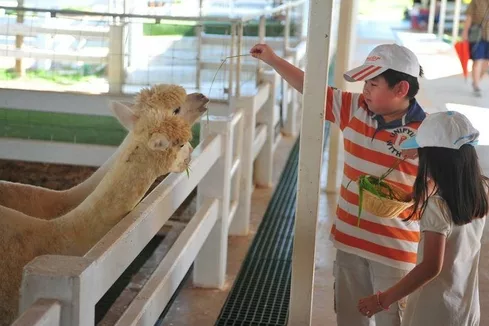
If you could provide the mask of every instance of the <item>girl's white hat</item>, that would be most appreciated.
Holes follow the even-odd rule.
[[[406,140],[400,144],[401,149],[413,149],[427,147],[442,147],[454,149],[458,149],[465,144],[477,145],[479,135],[479,131],[475,129],[466,116],[456,111],[446,111],[444,112],[439,112],[427,115],[427,116],[418,128],[416,136]]]

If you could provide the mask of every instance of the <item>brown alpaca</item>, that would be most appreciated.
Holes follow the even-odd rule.
[[[65,214],[50,220],[36,218],[4,206],[0,206],[0,312],[0,325],[10,325],[18,314],[19,292],[23,267],[37,256],[49,254],[82,256],[128,213],[134,208],[157,177],[172,172],[183,172],[188,166],[192,149],[189,143],[192,135],[190,125],[177,110],[184,104],[186,97],[184,89],[174,86],[160,85],[140,93],[132,110],[120,102],[113,106],[113,111],[121,123],[129,132],[116,158],[94,191],[90,193],[82,203]],[[207,99],[201,95],[202,107],[207,103]]]
[[[123,143],[119,146],[117,150],[102,166],[85,181],[69,189],[61,191],[25,184],[3,181],[0,180],[0,206],[4,206],[18,211],[33,217],[44,219],[51,219],[62,215],[68,212],[81,203],[92,192],[102,179],[120,154],[120,152],[128,138],[126,137]],[[132,109],[135,113],[142,114],[149,108],[156,108],[170,112],[178,111],[174,114],[181,117],[192,126],[205,110],[208,99],[200,93],[193,93],[185,96],[185,89],[177,86],[173,86],[172,96],[165,98],[166,90],[167,85],[157,85],[149,89],[144,89],[137,95],[135,104],[124,102],[114,102],[111,107],[126,106]],[[179,102],[183,96],[185,102],[181,105],[179,109],[174,107],[175,97]]]

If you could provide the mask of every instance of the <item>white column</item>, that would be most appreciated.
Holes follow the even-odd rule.
[[[336,87],[342,90],[346,90],[350,84],[347,84],[342,74],[349,69],[351,64],[355,41],[353,40],[356,36],[355,29],[357,13],[357,0],[342,0],[340,7],[339,24],[342,28],[338,28],[338,40],[343,40],[337,44],[334,81]],[[340,151],[342,150],[341,145],[342,139],[339,127],[331,123],[329,139],[328,164],[328,170],[326,192],[331,193],[337,193],[339,188],[338,182],[339,160]]]
[[[461,13],[461,1],[463,0],[455,0],[454,16],[453,21],[452,40],[452,44],[455,44],[459,35],[460,11]]]
[[[430,0],[430,4],[429,13],[428,23],[427,32],[429,33],[433,33],[434,29],[434,22],[436,11],[436,0]]]
[[[441,0],[440,13],[438,27],[438,38],[441,39],[443,38],[445,25],[446,16],[447,4],[447,0]]]
[[[322,162],[322,149],[323,145],[326,91],[328,71],[332,10],[333,0],[311,0],[310,4],[307,46],[307,61],[305,71],[303,106],[303,113],[301,122],[297,203],[293,252],[290,306],[288,325],[310,325],[312,308],[315,261],[315,251],[321,166]]]

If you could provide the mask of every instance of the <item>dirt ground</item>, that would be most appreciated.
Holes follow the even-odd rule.
[[[19,161],[5,160],[0,160],[0,180],[29,184],[56,190],[61,190],[68,189],[84,181],[93,173],[98,169],[95,167],[91,167],[61,164],[53,164]],[[194,197],[195,199],[195,190],[175,213],[171,219],[183,222],[187,222],[196,211]],[[147,194],[153,190],[166,176],[160,176],[153,184],[148,191]]]
[[[95,167],[80,166],[63,164],[53,164],[19,161],[5,160],[0,160],[0,180],[29,184],[56,190],[61,190],[68,189],[84,181],[93,173],[98,169]],[[164,177],[164,176],[157,179],[150,189],[150,192]]]

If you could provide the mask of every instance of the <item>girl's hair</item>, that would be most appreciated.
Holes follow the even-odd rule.
[[[482,175],[475,148],[470,143],[462,146],[459,150],[439,147],[418,148],[419,163],[418,172],[414,185],[414,199],[413,212],[405,219],[408,220],[416,216],[421,217],[426,207],[428,198],[435,193],[442,197],[446,203],[451,214],[450,219],[457,225],[463,225],[471,222],[473,218],[482,218],[488,213],[489,207],[487,191],[488,179]],[[430,181],[433,188],[430,193]]]

